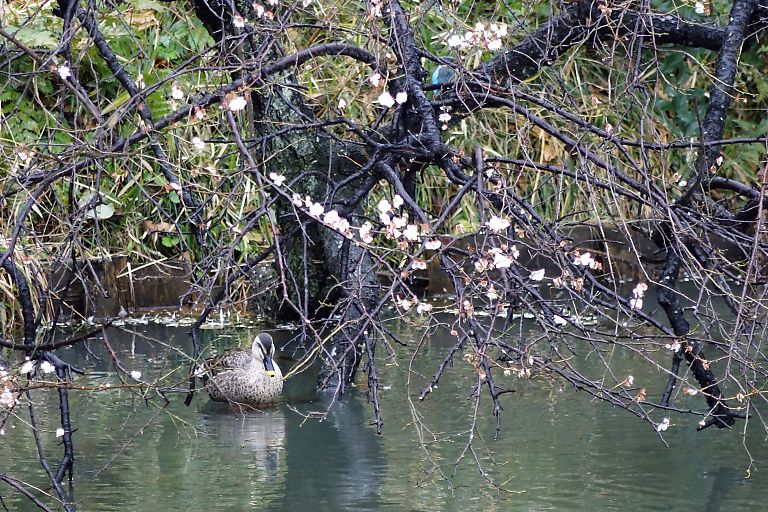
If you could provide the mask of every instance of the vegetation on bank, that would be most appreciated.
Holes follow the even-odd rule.
[[[169,257],[197,259],[190,227],[179,218],[180,194],[157,169],[157,160],[146,142],[112,155],[100,152],[99,144],[129,137],[142,127],[137,114],[125,114],[130,97],[100,58],[84,30],[76,33],[72,45],[77,79],[106,120],[103,127],[88,122],[86,108],[75,96],[64,93],[62,56],[50,53],[59,45],[62,20],[52,14],[53,2],[15,1],[4,5],[2,14],[6,49],[17,43],[26,51],[6,53],[2,82],[0,138],[4,199],[0,222],[10,240],[19,211],[30,196],[14,179],[33,170],[38,161],[69,161],[95,156],[94,164],[76,172],[37,201],[29,218],[35,232],[19,242],[23,253],[37,260],[55,259],[74,227],[79,232],[74,250],[85,257],[128,253],[140,263]],[[628,69],[616,68],[606,56],[577,48],[567,53],[561,66],[546,69],[519,87],[520,92],[544,99],[557,90],[569,91],[573,113],[624,139],[652,138],[662,144],[696,140],[716,54],[704,49],[669,50],[641,69],[642,77],[631,77]],[[101,5],[99,24],[129,76],[133,78],[157,120],[172,113],[183,104],[229,82],[225,64],[213,40],[197,18],[182,3],[134,0],[114,6]],[[582,193],[576,179],[506,163],[509,155],[576,170],[565,144],[506,109],[491,109],[446,127],[445,141],[469,154],[473,145],[480,145],[500,174],[514,182],[515,190],[545,218],[587,222],[596,212],[607,218],[632,216],[623,204]],[[160,131],[175,173],[198,197],[204,197],[209,235],[216,240],[239,231],[247,213],[262,206],[262,186],[255,177],[235,172],[244,165],[228,135],[224,112],[216,107],[186,117]],[[457,3],[452,10],[431,9],[420,17],[417,35],[427,50],[470,70],[493,55],[488,49],[450,47],[450,36],[472,31],[477,22],[537,27],[551,16],[551,3],[539,1],[480,8],[471,3]],[[335,58],[318,60],[302,65],[296,76],[304,96],[319,118],[331,122],[340,115],[365,125],[375,120],[377,112],[371,108],[381,91],[369,82],[370,70],[361,64]],[[287,52],[326,42],[350,41],[389,61],[395,57],[357,26],[357,2],[340,2],[331,6],[308,2],[303,19],[295,18],[282,39]],[[726,122],[726,131],[746,138],[763,136],[768,125],[764,110],[768,88],[763,71],[768,46],[756,45],[743,55],[734,107]],[[697,145],[651,153],[654,181],[685,186],[696,158]],[[458,188],[433,166],[418,176],[417,204],[438,216]],[[756,181],[763,152],[761,143],[724,147],[727,157],[720,174],[749,182]],[[468,195],[440,230],[456,236],[479,226],[477,207]],[[246,232],[236,250],[244,257],[264,248],[273,238],[268,222],[261,222],[258,230]],[[655,8],[697,18],[697,5],[691,2],[656,2]],[[708,22],[724,20],[729,3],[720,1],[705,5]],[[531,112],[567,131],[567,122],[543,105]],[[640,109],[634,83],[637,79],[654,85]],[[372,215],[379,200],[392,194],[385,182],[367,201]],[[319,25],[317,29],[302,29],[301,22]],[[611,148],[603,147],[601,152],[610,159]],[[514,37],[505,37],[503,45],[514,43]],[[5,308],[15,302],[6,294]],[[631,157],[642,158],[641,147]]]

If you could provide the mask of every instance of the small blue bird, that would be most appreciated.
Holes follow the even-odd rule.
[[[437,86],[442,86],[450,82],[454,77],[454,71],[451,67],[443,65],[438,65],[432,75],[432,85]],[[434,93],[438,94],[439,90],[435,90]]]

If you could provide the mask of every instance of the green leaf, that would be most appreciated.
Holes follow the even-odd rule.
[[[7,30],[10,32],[18,39],[22,42],[31,47],[51,49],[57,47],[59,43],[59,39],[53,32],[43,28],[26,26],[14,32],[13,29]]]
[[[161,241],[162,245],[168,248],[172,248],[179,244],[179,240],[177,236],[166,235],[162,237]]]

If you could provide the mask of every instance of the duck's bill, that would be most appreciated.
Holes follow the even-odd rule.
[[[271,357],[268,356],[264,358],[265,374],[268,377],[275,377],[276,375],[275,367],[273,361]]]

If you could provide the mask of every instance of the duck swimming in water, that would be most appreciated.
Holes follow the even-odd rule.
[[[241,348],[230,350],[207,361],[210,377],[206,384],[206,389],[212,401],[234,403],[255,406],[261,406],[273,403],[282,390],[283,384],[283,377],[279,367],[273,361],[275,349],[272,337],[266,333],[260,333],[255,338],[250,349]]]

